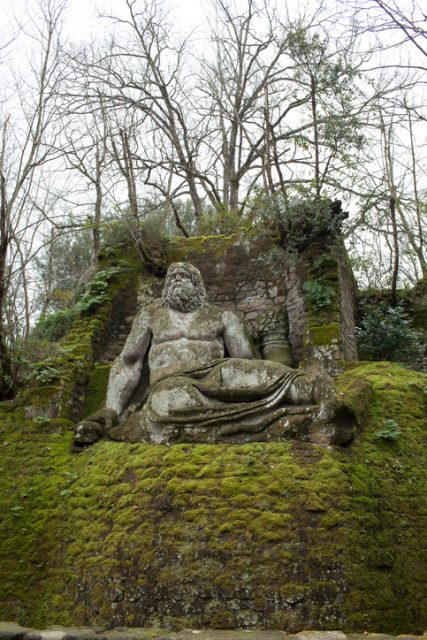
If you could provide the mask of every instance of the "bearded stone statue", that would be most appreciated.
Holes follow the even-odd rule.
[[[122,352],[111,368],[105,409],[84,420],[76,429],[75,447],[92,443],[101,436],[134,442],[174,443],[179,442],[245,442],[295,438],[335,444],[348,444],[354,436],[355,417],[350,409],[339,404],[336,399],[333,380],[325,373],[309,374],[272,361],[255,359],[250,341],[240,318],[233,312],[208,303],[205,287],[199,270],[189,263],[173,263],[168,270],[161,298],[143,308],[137,316]],[[141,381],[144,359],[147,355],[149,368],[149,386],[139,404],[132,404],[132,399]]]

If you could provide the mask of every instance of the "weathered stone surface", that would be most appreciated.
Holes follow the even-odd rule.
[[[337,360],[344,359],[357,359],[357,353],[355,339],[355,285],[342,241],[338,239],[330,246],[325,245],[325,241],[314,243],[296,256],[284,263],[284,279],[286,290],[286,305],[289,318],[289,338],[296,361],[313,370],[319,366],[335,375],[338,371]],[[314,286],[312,295],[307,286]],[[322,292],[329,292],[322,300]]]
[[[298,640],[346,640],[346,636],[343,632],[339,631],[323,631],[309,630],[307,631],[303,631],[295,634],[295,638],[298,638]]]
[[[197,238],[177,242],[169,247],[169,261],[187,259],[200,269],[209,292],[209,298],[211,302],[240,312],[245,319],[256,319],[259,314],[246,302],[249,295],[256,306],[264,311],[284,304],[284,281],[281,270],[268,258],[274,246],[274,238],[265,232],[262,236],[247,238],[237,236],[228,238],[221,237]]]
[[[9,622],[5,621],[6,622],[0,622],[0,640],[21,640],[26,635],[26,630],[18,624],[13,622]]]
[[[292,635],[280,630],[225,630],[203,629],[184,630],[177,632],[162,631],[158,629],[148,628],[117,628],[109,630],[89,627],[69,628],[57,626],[42,630],[24,628],[17,624],[9,622],[0,622],[0,640],[54,640],[421,640],[427,636],[406,635],[394,636],[375,633],[353,634],[346,634],[341,631],[326,631],[308,630]]]

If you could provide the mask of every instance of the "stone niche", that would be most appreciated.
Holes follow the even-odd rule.
[[[201,272],[210,304],[237,312],[252,337],[256,359],[269,361],[271,395],[260,396],[263,382],[253,393],[246,392],[245,402],[234,406],[230,394],[219,411],[218,402],[225,389],[209,386],[204,398],[215,398],[217,410],[195,414],[194,405],[204,390],[200,388],[190,402],[171,417],[165,395],[173,399],[171,406],[198,385],[213,385],[216,378],[228,374],[213,368],[201,384],[196,379],[183,390],[171,391],[173,384],[182,385],[183,381],[165,381],[166,389],[154,386],[147,391],[150,374],[146,359],[139,382],[133,388],[125,406],[115,399],[122,391],[111,384],[107,410],[83,415],[84,421],[78,425],[74,442],[76,451],[102,437],[120,441],[168,444],[204,442],[237,444],[293,439],[327,445],[349,445],[365,425],[368,401],[362,388],[359,410],[334,395],[332,382],[325,372],[335,377],[342,369],[342,360],[356,360],[354,317],[354,285],[343,244],[339,241],[330,242],[317,240],[302,252],[286,256],[271,233],[260,236],[245,235],[198,237],[177,240],[168,247],[167,263],[191,263]],[[163,285],[162,278],[151,278],[151,284],[144,275],[138,298],[141,308],[158,298]],[[112,378],[122,385],[123,361],[119,360],[113,365]],[[238,373],[229,362],[234,378],[250,374],[242,363]],[[299,379],[285,402],[292,376]],[[299,370],[299,372],[272,366],[274,362]],[[109,413],[111,409],[120,415],[119,422]],[[126,349],[132,349],[135,332]],[[246,382],[239,392],[242,400]],[[237,356],[226,351],[225,355]]]
[[[334,375],[339,371],[339,360],[357,360],[355,333],[355,283],[342,240],[321,239],[291,259],[277,246],[272,235],[267,234],[249,238],[244,236],[196,238],[178,240],[172,247],[168,257],[170,262],[177,260],[189,261],[199,268],[204,279],[210,302],[237,311],[245,322],[262,357],[280,361],[290,366],[302,366],[309,370],[325,369]]]

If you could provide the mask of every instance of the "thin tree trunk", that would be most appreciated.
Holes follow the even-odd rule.
[[[389,200],[389,207],[392,226],[392,232],[394,253],[392,277],[391,290],[391,306],[394,307],[397,305],[397,281],[399,269],[399,259],[400,255],[399,251],[398,234],[398,230],[396,218],[396,191],[395,187],[392,187],[391,194]]]
[[[52,292],[53,270],[53,254],[54,236],[55,232],[53,228],[51,230],[50,239],[48,251],[49,251],[48,255],[47,274],[46,273],[47,284],[45,298],[41,310],[41,316],[45,315],[51,303]]]
[[[28,289],[28,283],[26,271],[24,255],[18,242],[17,248],[21,262],[22,282],[23,295],[24,299],[25,323],[25,331],[23,337],[25,340],[30,334],[30,307]]]
[[[101,174],[102,170],[101,166],[102,164],[99,149],[99,145],[97,142],[96,151],[96,156],[95,160],[96,166],[95,168],[96,172],[95,187],[96,191],[95,210],[95,216],[93,228],[93,240],[95,260],[97,260],[97,257],[100,250],[100,227],[102,211],[102,197]]]
[[[265,134],[265,150],[262,158],[263,168],[263,172],[265,172],[264,180],[270,194],[273,194],[275,191],[272,173],[271,152],[273,144],[272,127],[269,116],[270,110],[268,91],[267,86],[265,90],[264,115],[264,120],[265,124],[264,128]]]
[[[415,243],[411,242],[411,235],[408,234],[409,239],[416,253],[419,260],[423,276],[427,276],[427,263],[424,250],[424,243],[419,196],[418,189],[418,183],[416,171],[416,155],[415,151],[413,131],[411,114],[408,110],[409,122],[409,127],[411,151],[412,169],[413,184],[414,190],[415,204],[417,223],[419,244],[415,247]]]
[[[137,198],[135,174],[130,147],[128,133],[122,129],[120,131],[120,136],[122,144],[123,154],[123,160],[125,171],[125,175],[127,186],[129,203],[131,215],[139,225],[139,214]]]
[[[4,314],[5,310],[5,292],[6,264],[9,241],[7,227],[7,217],[8,213],[7,208],[5,177],[1,173],[0,180],[0,276],[0,400],[9,399],[13,394],[13,381],[11,361],[6,342]]]
[[[230,181],[230,198],[229,203],[230,209],[230,213],[238,213],[239,197],[239,179],[233,176]]]
[[[317,113],[316,90],[316,82],[314,76],[311,75],[311,104],[313,120],[314,145],[315,165],[315,183],[316,195],[319,199],[321,190],[320,177],[320,169],[319,146],[319,139],[318,126]]]

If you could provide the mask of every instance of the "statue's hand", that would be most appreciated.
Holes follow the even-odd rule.
[[[78,451],[87,446],[95,442],[107,434],[109,430],[117,424],[118,420],[117,412],[111,409],[105,408],[89,416],[77,424],[73,441],[73,450]]]

